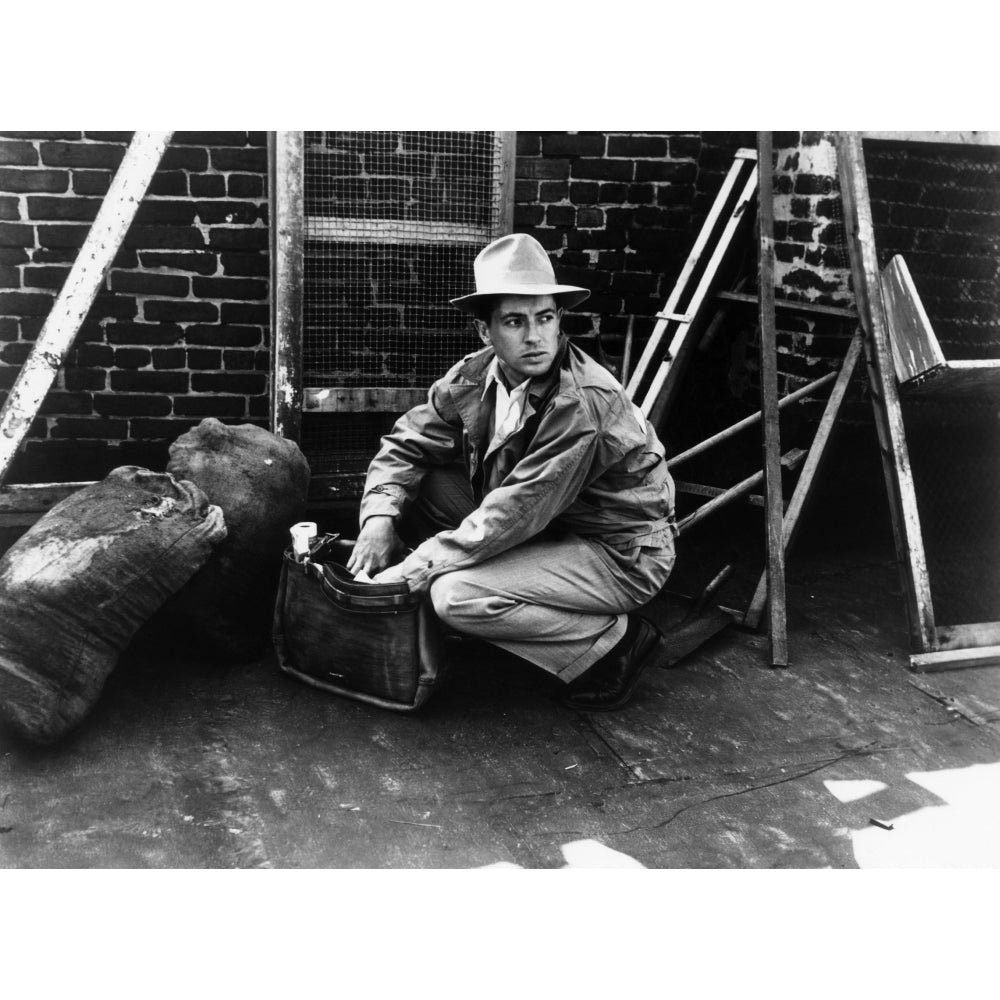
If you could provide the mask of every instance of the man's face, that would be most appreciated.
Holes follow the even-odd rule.
[[[526,379],[546,374],[555,361],[559,339],[559,321],[562,312],[551,295],[541,296],[512,295],[501,298],[496,304],[489,322],[477,321],[477,327],[484,343],[491,344],[506,377],[512,388]]]

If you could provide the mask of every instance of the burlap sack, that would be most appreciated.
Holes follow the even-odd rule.
[[[308,463],[295,443],[254,425],[229,426],[209,417],[171,445],[168,472],[197,484],[224,513],[228,534],[205,567],[163,609],[154,623],[157,631],[168,633],[194,655],[242,662],[262,655],[269,647],[271,619],[290,525],[303,518],[310,475]]]
[[[120,654],[139,627],[209,559],[213,545],[225,537],[226,530],[221,509],[209,504],[203,492],[195,486],[133,465],[114,469],[103,481],[84,488],[54,506],[0,558],[0,719],[26,739],[48,744],[77,726],[92,709]]]

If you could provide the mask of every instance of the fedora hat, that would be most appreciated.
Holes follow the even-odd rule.
[[[499,238],[488,245],[479,253],[474,263],[476,292],[450,300],[452,304],[466,312],[474,312],[478,301],[487,296],[514,295],[553,296],[561,307],[571,307],[585,300],[590,294],[589,289],[556,283],[554,271],[547,253],[538,241],[526,234],[511,234]]]

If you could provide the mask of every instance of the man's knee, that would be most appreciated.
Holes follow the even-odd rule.
[[[467,603],[470,597],[470,589],[461,571],[442,574],[432,581],[429,593],[436,614],[443,622],[457,628],[466,616],[467,610]]]
[[[438,618],[454,629],[474,634],[518,605],[518,601],[509,596],[497,593],[485,580],[478,578],[474,569],[469,571],[459,570],[443,574],[435,579],[430,586],[430,598]]]

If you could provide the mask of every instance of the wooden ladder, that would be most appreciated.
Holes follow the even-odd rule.
[[[675,479],[677,491],[709,498],[678,524],[681,534],[731,503],[744,499],[766,508],[767,564],[745,612],[731,612],[741,624],[757,629],[766,606],[769,613],[770,660],[775,667],[788,665],[784,557],[793,540],[862,349],[860,333],[852,337],[840,367],[779,399],[778,395],[775,309],[853,318],[854,311],[838,307],[778,300],[774,293],[773,179],[771,133],[759,133],[759,151],[740,149],[728,174],[637,365],[627,385],[628,394],[658,428],[674,404],[685,369],[697,345],[714,337],[735,307],[756,306],[761,325],[761,409],[667,460],[670,471],[757,423],[762,423],[763,470],[725,489]],[[781,409],[813,395],[832,382],[833,386],[809,448],[780,452],[779,416]],[[737,276],[729,289],[722,288],[736,258],[750,246],[752,209],[760,186],[757,267],[760,296],[743,292],[749,276]],[[782,495],[782,471],[802,468],[787,506]],[[765,497],[753,493],[764,483]]]
[[[1000,397],[1000,360],[946,362],[903,260],[895,256],[881,273],[879,269],[861,137],[857,132],[842,132],[837,135],[838,168],[847,221],[853,278],[872,391],[872,401],[893,528],[894,541],[905,596],[911,646],[910,667],[917,672],[1000,663],[1000,622],[939,626],[936,622],[916,492],[901,405],[901,395],[935,394],[951,398],[961,394]]]

